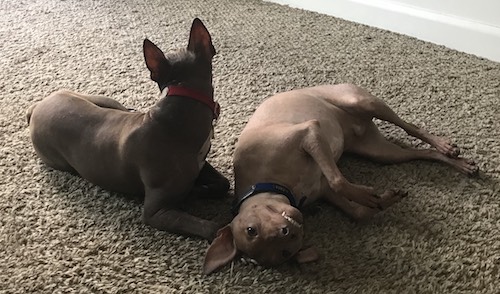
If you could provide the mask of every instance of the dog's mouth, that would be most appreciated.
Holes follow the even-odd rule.
[[[302,224],[301,224],[290,216],[284,211],[283,211],[281,215],[290,223],[294,226],[300,229],[301,227],[302,229]]]

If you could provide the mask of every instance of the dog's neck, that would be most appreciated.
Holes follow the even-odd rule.
[[[252,197],[261,193],[269,192],[274,193],[285,196],[289,201],[291,206],[298,208],[295,198],[292,193],[289,189],[281,185],[274,183],[258,183],[253,185],[249,190],[240,197],[236,198],[232,206],[231,210],[233,215],[237,215],[242,204],[246,200]]]
[[[210,108],[213,114],[215,120],[219,118],[220,112],[220,107],[218,103],[213,99],[213,89],[211,86],[209,90],[203,91],[189,87],[180,85],[172,85],[163,88],[161,92],[161,97],[175,96],[182,97],[190,98],[194,100],[198,101],[204,104]]]

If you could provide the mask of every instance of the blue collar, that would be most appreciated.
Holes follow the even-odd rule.
[[[269,192],[280,194],[286,196],[292,206],[298,208],[295,198],[289,189],[285,187],[278,184],[272,183],[258,183],[254,185],[240,198],[235,199],[232,206],[231,211],[233,215],[237,215],[240,207],[243,202],[247,199],[251,197],[260,193]],[[301,203],[303,202],[301,199]]]

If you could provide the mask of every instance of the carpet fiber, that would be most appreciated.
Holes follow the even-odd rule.
[[[94,1],[90,0],[1,0],[0,8],[0,293],[392,293],[498,293],[500,280],[500,64],[411,38],[327,16],[254,0],[175,1],[159,0]],[[467,178],[441,163],[417,162],[386,166],[351,157],[341,159],[340,167],[350,181],[385,188],[401,188],[410,193],[403,201],[363,225],[354,223],[333,207],[320,202],[305,211],[307,240],[321,249],[322,259],[318,262],[304,265],[288,264],[268,270],[240,258],[216,274],[205,277],[200,272],[207,241],[157,231],[142,224],[140,202],[106,191],[72,175],[50,169],[38,159],[31,145],[25,117],[25,108],[55,90],[65,88],[85,93],[108,95],[133,108],[145,110],[156,102],[158,91],[143,61],[142,42],[146,36],[164,50],[185,45],[193,17],[200,17],[211,33],[217,52],[214,62],[214,81],[216,97],[223,108],[209,160],[232,180],[232,156],[235,142],[246,121],[262,100],[276,92],[319,84],[349,82],[363,86],[383,99],[404,118],[437,134],[452,137],[466,156],[476,160],[482,172],[479,179]],[[220,200],[198,200],[186,205],[191,213],[223,223],[230,220],[229,206],[231,198]],[[427,147],[394,126],[379,122],[384,133],[393,141],[417,147]]]

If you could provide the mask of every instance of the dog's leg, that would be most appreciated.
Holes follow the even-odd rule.
[[[450,139],[434,135],[430,133],[425,130],[403,120],[390,108],[381,100],[374,97],[374,100],[372,104],[373,110],[373,116],[382,120],[390,122],[400,127],[406,131],[406,133],[414,137],[418,138],[434,147],[441,153],[447,156],[455,158],[460,154],[460,150],[455,144],[451,143]]]
[[[215,238],[216,233],[220,226],[214,222],[190,215],[189,213],[176,209],[162,208],[150,217],[144,219],[145,223],[155,228],[169,232],[184,235],[196,236],[211,241]]]
[[[173,179],[164,177],[169,174],[162,159],[157,162],[150,162],[147,169],[141,170],[141,177],[144,183],[145,192],[143,212],[143,217],[144,223],[157,229],[183,235],[188,235],[200,237],[211,241],[215,236],[216,232],[220,226],[214,222],[197,217],[180,210],[180,206],[186,199],[196,179],[193,175],[196,175],[198,168],[198,164],[196,160],[186,160],[182,161],[184,165],[180,171],[184,176]]]
[[[125,111],[129,111],[131,110],[127,108],[117,101],[111,98],[100,96],[84,96],[82,95],[81,97],[98,106],[105,108],[115,109]]]
[[[86,95],[67,90],[59,90],[51,94],[51,96],[70,97],[75,97],[86,100],[100,107],[105,108],[115,109],[125,111],[130,111],[130,110],[117,101],[111,98],[102,96],[98,96]]]
[[[304,123],[306,126],[302,142],[302,147],[314,160],[318,165],[327,181],[330,188],[333,192],[342,195],[348,199],[368,207],[377,208],[381,206],[381,199],[375,192],[373,188],[361,185],[355,185],[346,180],[336,165],[336,156],[333,152],[323,134],[322,134],[319,122],[315,120],[312,120]],[[341,153],[343,150],[336,150]]]
[[[354,88],[350,90],[354,93],[350,95],[343,96],[341,101],[335,99],[335,97],[328,97],[335,105],[356,116],[368,118],[376,118],[390,122],[402,128],[410,135],[420,139],[434,147],[440,152],[450,157],[457,157],[460,153],[460,149],[454,144],[449,139],[431,134],[425,130],[403,120],[381,99],[371,94],[364,89],[353,86],[350,86]]]
[[[364,156],[378,162],[387,163],[396,163],[419,159],[426,160],[440,161],[452,166],[461,172],[470,175],[474,175],[478,173],[478,168],[472,160],[456,157],[450,157],[442,153],[432,149],[423,149],[403,148],[387,140],[379,131],[375,124],[370,121],[367,126],[366,132],[361,138],[357,139],[347,151],[353,153]]]
[[[74,92],[66,90],[60,90],[51,94],[52,96],[57,95],[63,97],[72,96],[80,98],[88,101],[100,107],[120,110],[125,111],[130,111],[132,110],[127,108],[117,101],[111,98],[106,97],[102,96],[96,96],[84,95]],[[38,102],[32,105],[27,109],[26,114],[26,118],[29,126],[32,113]]]
[[[379,207],[375,208],[365,206],[349,200],[342,195],[342,194],[331,191],[332,192],[326,195],[326,199],[334,205],[338,207],[350,217],[357,221],[363,221],[369,219],[384,209],[387,208],[400,200],[408,194],[399,190],[389,190],[384,192],[380,196]]]
[[[178,202],[182,201],[184,193],[182,193],[174,204],[171,196],[166,194],[167,189],[146,189],[146,195],[144,201],[143,219],[145,224],[160,230],[166,231],[183,235],[188,235],[200,237],[207,240],[212,241],[216,233],[220,226],[214,222],[191,215],[188,213],[177,209]]]
[[[208,197],[212,197],[217,198],[225,196],[230,188],[230,184],[227,178],[225,178],[222,174],[212,167],[210,163],[206,161],[198,176],[196,180],[192,191],[190,192],[195,196]]]
[[[417,159],[440,161],[448,164],[468,175],[476,175],[479,171],[474,161],[458,157],[460,153],[460,149],[447,138],[442,137],[431,134],[425,130],[403,120],[382,100],[374,96],[363,89],[352,85],[343,85],[347,94],[341,95],[328,95],[329,101],[355,117],[360,118],[365,121],[368,126],[367,132],[354,142],[350,142],[349,147],[347,151],[360,154],[381,162],[392,163],[402,162]],[[437,151],[428,149],[404,149],[387,141],[380,133],[371,120],[372,118],[376,118],[390,122],[402,128],[410,135],[418,138],[436,148]]]

